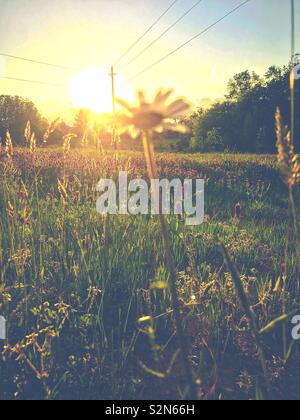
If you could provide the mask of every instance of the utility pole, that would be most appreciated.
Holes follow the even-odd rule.
[[[292,143],[294,143],[295,127],[295,67],[296,63],[295,56],[295,4],[294,0],[291,0],[291,73],[290,77],[291,97],[291,137]]]
[[[113,118],[112,137],[112,144],[113,144],[115,148],[115,152],[117,152],[117,147],[116,128],[116,110],[115,91],[115,79],[116,73],[114,73],[114,68],[112,65],[111,69],[110,74],[112,86],[112,106]]]

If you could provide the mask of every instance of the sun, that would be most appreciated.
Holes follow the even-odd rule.
[[[99,114],[102,113],[110,113],[112,110],[112,90],[111,79],[109,75],[109,69],[95,67],[83,71],[75,75],[69,82],[69,94],[71,101],[75,107],[89,109],[94,112]],[[127,98],[127,99],[131,98],[131,91],[124,79],[121,75],[116,75],[115,82],[115,93],[117,97]]]

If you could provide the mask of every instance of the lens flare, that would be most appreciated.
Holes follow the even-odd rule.
[[[111,79],[109,75],[109,69],[95,67],[83,71],[77,74],[70,80],[69,87],[69,94],[71,101],[75,107],[89,109],[96,113],[110,113],[112,110],[112,98]],[[132,96],[132,92],[121,75],[117,75],[115,79],[115,90],[116,96],[120,97],[131,98]]]

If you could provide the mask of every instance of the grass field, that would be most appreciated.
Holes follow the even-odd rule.
[[[147,176],[143,154],[121,152],[117,160],[111,155],[71,151],[65,158],[60,151],[40,151],[33,154],[16,149],[12,158],[0,157],[0,311],[8,320],[8,338],[0,359],[0,399],[156,399],[186,398],[187,387],[176,340],[163,247],[158,219],[150,216],[115,216],[101,217],[96,211],[97,194],[94,188],[99,178],[115,176],[120,169],[127,169],[132,176]],[[185,333],[191,344],[190,360],[197,379],[199,399],[263,399],[265,387],[256,345],[251,334],[247,318],[237,296],[232,277],[226,265],[219,244],[223,242],[240,272],[245,291],[261,328],[283,314],[288,314],[299,306],[299,280],[297,276],[295,246],[287,190],[280,178],[276,157],[266,156],[161,154],[157,156],[161,177],[204,178],[206,182],[205,223],[198,227],[188,227],[175,216],[169,216],[168,221],[178,274],[178,288]],[[273,396],[278,399],[298,399],[300,383],[300,357],[299,344],[292,341],[290,317],[263,336],[263,345],[267,358],[267,370]],[[234,218],[234,206],[239,202],[242,208],[241,218]]]

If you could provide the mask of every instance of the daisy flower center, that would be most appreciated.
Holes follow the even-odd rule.
[[[132,121],[136,128],[143,130],[148,130],[153,128],[156,127],[161,124],[164,118],[165,117],[161,114],[156,112],[152,112],[150,111],[146,112],[142,111],[135,114]]]

